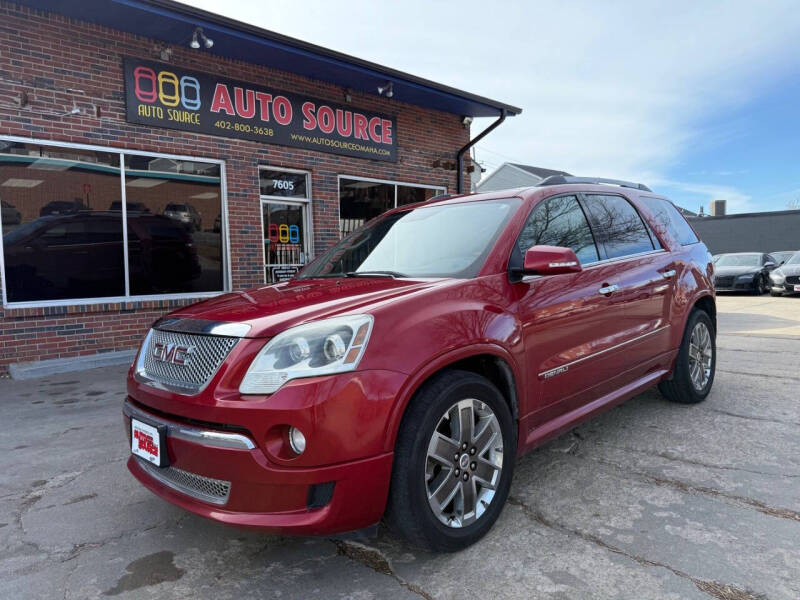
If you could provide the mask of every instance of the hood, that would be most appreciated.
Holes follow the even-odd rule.
[[[791,276],[800,275],[800,263],[795,263],[793,264],[785,264],[780,267],[772,272],[779,272],[785,276]]]
[[[374,303],[389,300],[437,286],[448,280],[440,279],[413,280],[382,278],[343,278],[294,280],[269,286],[231,293],[194,304],[170,313],[170,317],[192,318],[219,321],[246,323],[252,327],[246,337],[271,337],[294,325],[351,312],[367,312]]]
[[[762,267],[756,266],[715,266],[715,276],[735,276],[749,274],[754,274],[762,271]]]

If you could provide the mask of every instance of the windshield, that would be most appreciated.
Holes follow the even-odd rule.
[[[789,251],[784,252],[779,252],[771,253],[771,256],[775,259],[778,264],[784,263],[794,256],[795,252]]]
[[[800,252],[793,254],[793,256],[784,264],[800,264]]]
[[[761,254],[731,254],[729,255],[723,255],[717,260],[716,265],[721,267],[724,266],[761,266]]]
[[[186,209],[185,205],[177,204],[168,204],[165,209],[165,210],[174,211],[186,211]]]
[[[471,278],[476,276],[498,236],[521,202],[517,197],[499,200],[426,206],[376,219],[344,239],[305,268],[298,278],[356,276],[437,277]]]

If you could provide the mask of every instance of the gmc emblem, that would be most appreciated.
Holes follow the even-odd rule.
[[[184,365],[188,364],[190,355],[194,352],[194,346],[182,346],[174,344],[155,343],[153,349],[153,358],[158,361],[180,365]]]

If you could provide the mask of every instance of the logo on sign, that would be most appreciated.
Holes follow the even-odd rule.
[[[184,365],[188,364],[190,356],[194,351],[194,346],[185,346],[174,344],[155,343],[152,354],[154,359],[163,362],[179,365]]]

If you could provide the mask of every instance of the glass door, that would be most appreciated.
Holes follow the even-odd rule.
[[[312,242],[310,212],[311,186],[308,172],[290,169],[262,166],[259,170],[263,225],[265,281],[268,285],[290,279],[310,260],[312,251]]]
[[[307,234],[307,205],[302,203],[268,201],[264,200],[262,204],[264,231],[265,277],[267,285],[291,279],[308,260]]]

